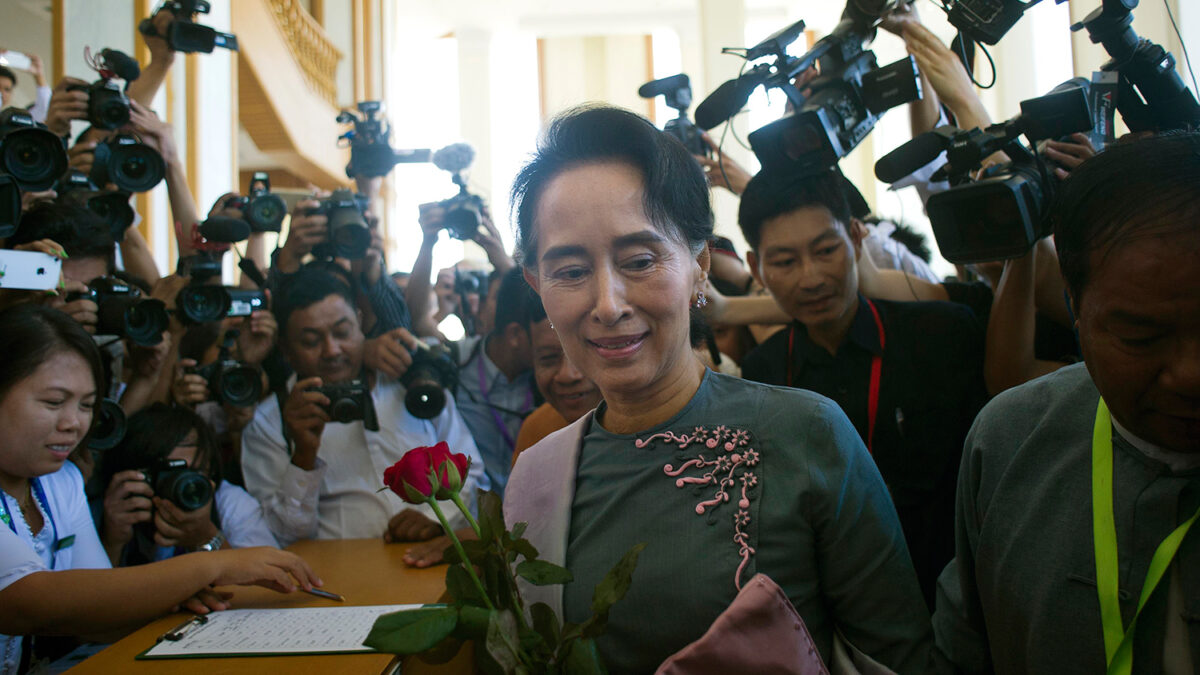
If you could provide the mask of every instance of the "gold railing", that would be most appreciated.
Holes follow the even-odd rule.
[[[332,43],[321,26],[302,6],[298,0],[269,0],[273,15],[285,38],[293,57],[300,67],[305,79],[313,90],[335,107],[337,103],[336,68],[343,55]]]

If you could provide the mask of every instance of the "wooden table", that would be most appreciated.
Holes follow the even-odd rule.
[[[313,540],[299,542],[288,549],[304,558],[322,579],[327,589],[345,596],[347,605],[374,605],[437,602],[444,592],[445,565],[424,569],[408,568],[401,560],[407,545],[386,543],[376,539],[357,540]],[[86,675],[91,673],[213,675],[248,673],[287,673],[356,674],[390,673],[395,669],[394,656],[386,654],[359,654],[166,660],[135,660],[135,656],[154,644],[156,637],[176,626],[190,615],[178,613],[153,621],[70,670],[72,674]],[[281,608],[335,606],[341,604],[299,592],[287,595],[256,587],[234,587],[233,608]],[[450,664],[435,668],[413,659],[405,663],[404,673],[468,673],[470,659],[465,650]]]

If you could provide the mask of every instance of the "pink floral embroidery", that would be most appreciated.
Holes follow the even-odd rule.
[[[689,486],[714,486],[716,490],[711,497],[696,504],[695,511],[699,516],[731,500],[731,492],[737,496],[737,510],[733,513],[734,539],[741,560],[734,577],[735,587],[740,590],[742,574],[755,550],[750,544],[750,537],[747,531],[750,521],[751,491],[758,485],[758,478],[750,468],[758,465],[760,458],[759,452],[750,446],[750,433],[742,429],[731,429],[722,425],[712,429],[700,426],[695,427],[691,434],[661,433],[634,442],[637,448],[645,448],[657,441],[664,441],[683,449],[696,445],[702,446],[701,453],[676,467],[671,464],[664,465],[664,474],[676,478],[675,487],[682,488]],[[682,475],[690,471],[693,475]]]

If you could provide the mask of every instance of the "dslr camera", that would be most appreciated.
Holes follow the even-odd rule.
[[[458,194],[438,203],[444,210],[444,227],[452,237],[459,240],[473,240],[477,234],[482,221],[482,214],[485,207],[482,198],[469,192],[464,174],[471,164],[475,155],[473,148],[465,143],[457,143],[445,147],[434,153],[432,160],[435,166],[452,174],[452,180],[459,188]]]
[[[327,218],[328,240],[314,247],[313,254],[319,258],[331,258],[338,257],[352,260],[364,258],[371,244],[371,233],[365,220],[365,213],[368,205],[365,198],[346,188],[336,189],[328,198],[321,201],[319,206],[307,209],[307,215],[323,215]]]
[[[699,128],[692,122],[686,113],[692,102],[692,93],[689,77],[682,73],[676,75],[647,82],[638,89],[639,97],[651,99],[662,94],[668,107],[675,109],[678,113],[677,117],[666,122],[663,131],[677,138],[692,155],[710,156],[711,152],[701,135]]]
[[[172,460],[164,458],[143,471],[146,481],[152,488],[156,496],[169,500],[181,509],[190,512],[202,508],[213,498],[214,492],[211,481],[205,474],[190,468],[185,460],[179,459]]]
[[[458,379],[458,367],[450,350],[443,345],[418,342],[417,348],[410,351],[414,361],[399,381],[406,389],[405,406],[409,413],[420,419],[431,419],[438,416],[445,407],[446,399],[445,390],[456,390]]]
[[[117,134],[97,144],[94,153],[94,161],[88,177],[93,184],[102,188],[112,183],[120,190],[132,193],[149,191],[164,179],[166,170],[165,162],[157,151],[141,142],[137,137],[129,134]]]
[[[163,37],[172,51],[183,53],[211,53],[217,46],[234,51],[239,49],[236,35],[215,30],[211,27],[196,23],[193,15],[210,13],[211,5],[207,0],[165,0],[155,14],[161,11],[169,11],[174,17],[168,25],[165,36],[156,32],[152,17],[144,19],[138,24],[138,30],[147,37]]]
[[[384,106],[380,101],[365,101],[357,103],[357,113],[344,109],[335,120],[341,124],[352,124],[353,128],[339,137],[339,147],[350,147],[351,159],[346,168],[347,176],[351,178],[360,177],[372,178],[386,176],[397,163],[422,163],[430,161],[431,154],[429,149],[395,150],[389,146],[390,128],[385,120],[378,118]]]
[[[379,431],[379,425],[373,402],[365,380],[360,378],[347,382],[326,384],[312,389],[326,396],[330,401],[329,405],[322,407],[334,423],[349,423],[362,420],[365,429],[372,431]]]
[[[92,427],[87,437],[89,449],[102,451],[114,448],[123,440],[127,427],[126,417],[123,410],[117,402],[110,398],[103,398],[100,403],[95,414]]]
[[[186,372],[202,376],[208,382],[211,398],[218,403],[227,403],[235,407],[252,407],[257,404],[262,395],[262,384],[259,368],[239,362],[232,358],[232,348],[240,331],[228,330],[219,351],[218,360],[208,365],[188,368]]]
[[[106,222],[115,242],[123,241],[127,229],[133,224],[134,212],[129,203],[130,193],[123,191],[100,191],[81,171],[71,170],[57,182],[55,189],[60,198],[74,204],[83,206]]]
[[[90,86],[82,85],[70,85],[66,89],[76,91],[85,91],[88,95],[88,120],[92,127],[103,130],[115,130],[129,123],[131,110],[130,101],[125,93],[129,83],[140,77],[140,67],[136,60],[117,50],[105,48],[101,51],[93,66],[100,74],[100,78]]]
[[[68,294],[65,298],[68,302],[81,299],[91,300],[98,306],[96,334],[117,336],[128,338],[137,344],[147,346],[155,345],[161,342],[162,332],[167,329],[169,320],[164,304],[160,300],[143,298],[141,290],[114,277],[100,277],[89,283],[87,291]]]
[[[244,219],[250,226],[252,232],[280,232],[282,222],[287,213],[287,206],[282,198],[270,192],[270,184],[269,175],[265,172],[255,172],[251,179],[247,196],[229,198],[225,204],[226,208],[234,208],[242,210]]]
[[[0,113],[0,175],[6,174],[20,190],[32,192],[49,190],[68,168],[68,159],[63,141],[52,132],[45,125],[34,120],[27,110],[11,106]],[[19,210],[19,194],[17,204]]]

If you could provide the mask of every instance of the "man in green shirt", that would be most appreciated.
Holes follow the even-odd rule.
[[[955,560],[940,579],[935,628],[939,649],[960,671],[1008,673],[1194,673],[1200,659],[1200,536],[1187,530],[1200,508],[1200,133],[1165,135],[1119,143],[1082,165],[1063,185],[1050,215],[1061,267],[1075,313],[1084,362],[1004,392],[982,410],[967,440],[958,485]]]

